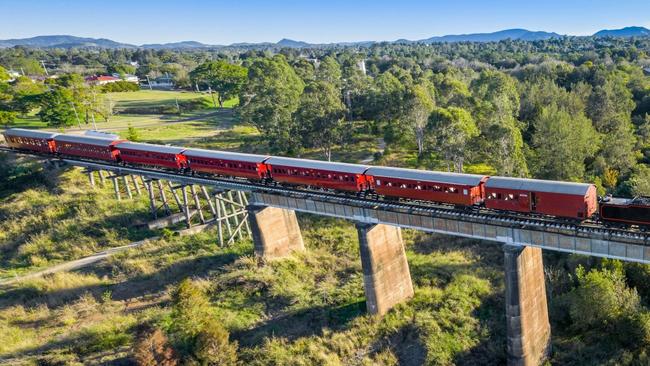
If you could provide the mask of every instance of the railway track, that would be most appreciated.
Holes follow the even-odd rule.
[[[156,179],[163,179],[184,183],[218,187],[224,189],[275,194],[285,196],[346,204],[358,207],[374,209],[382,208],[394,211],[449,218],[463,219],[472,222],[497,224],[504,227],[535,228],[547,231],[571,231],[577,234],[593,233],[608,237],[615,237],[619,240],[628,238],[636,242],[643,241],[644,245],[650,246],[649,233],[635,226],[621,228],[608,226],[595,218],[579,222],[543,216],[508,213],[488,209],[481,206],[466,207],[461,209],[450,205],[425,201],[394,200],[381,197],[365,197],[342,193],[304,188],[261,183],[245,180],[211,176],[184,174],[172,171],[121,165],[69,157],[14,150],[0,145],[0,151],[61,161],[88,169],[112,171],[121,174],[141,175]]]

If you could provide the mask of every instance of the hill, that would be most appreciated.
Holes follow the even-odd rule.
[[[72,48],[85,47],[108,48],[134,48],[138,46],[117,42],[112,40],[101,38],[88,38],[65,35],[46,35],[44,36],[38,36],[29,38],[17,39],[0,40],[0,48],[11,47],[18,46],[16,45],[38,48]]]
[[[231,47],[232,48],[277,48],[281,47],[294,48],[315,48],[337,46],[358,46],[365,47],[379,42],[374,41],[352,42],[340,42],[316,44],[303,41],[284,38],[277,43],[267,42],[250,43],[244,42],[227,45],[212,45],[190,40],[186,41],[167,43],[159,43],[136,45],[118,42],[103,38],[88,38],[65,35],[48,35],[21,39],[0,40],[0,48],[19,46],[24,46],[36,48],[132,48],[155,49],[190,49]],[[399,39],[390,43],[429,43],[446,42],[450,43],[457,42],[496,42],[508,39],[530,41],[545,40],[564,36],[555,32],[537,31],[516,28],[487,33],[476,33],[434,36],[429,38],[418,40]],[[625,28],[609,30],[601,30],[592,35],[595,37],[639,37],[650,36],[650,29],[638,26],[630,26]]]
[[[438,36],[418,41],[424,43],[447,42],[494,42],[508,39],[533,41],[536,40],[542,40],[552,38],[558,38],[562,36],[554,32],[532,31],[524,29],[510,29],[489,33],[478,33],[455,35]]]
[[[625,27],[620,29],[606,30],[602,30],[596,33],[592,36],[597,37],[641,37],[650,36],[650,30],[644,27],[633,26],[631,27]]]
[[[194,41],[182,41],[178,42],[159,44],[144,44],[139,47],[149,49],[175,49],[196,48],[203,48],[218,47],[222,46],[217,46],[204,44],[200,42]]]

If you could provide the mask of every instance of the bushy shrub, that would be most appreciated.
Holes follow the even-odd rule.
[[[136,91],[140,90],[140,86],[138,84],[131,82],[121,80],[123,81],[118,81],[111,83],[106,84],[102,86],[102,92],[106,93],[111,92],[123,92]]]
[[[587,273],[581,265],[576,271],[579,285],[572,293],[569,312],[575,328],[583,330],[610,325],[622,316],[634,312],[639,306],[639,298],[636,291],[627,287],[623,273],[619,270],[601,269],[602,270],[593,269]]]
[[[178,341],[179,349],[184,359],[190,360],[202,365],[235,365],[237,361],[237,343],[230,343],[228,331],[215,319],[210,307],[209,300],[201,287],[188,278],[181,282],[172,296],[173,307],[171,329]]]
[[[178,362],[166,336],[160,329],[156,328],[152,329],[145,326],[138,333],[137,340],[134,346],[133,352],[136,363],[141,366],[175,366]]]
[[[229,333],[224,329],[222,325],[213,318],[206,322],[203,328],[198,335],[194,350],[194,354],[197,360],[203,365],[213,365],[228,366],[237,364],[237,342],[229,342]]]
[[[196,337],[203,328],[210,312],[209,301],[202,288],[198,287],[191,279],[184,279],[178,286],[172,296],[173,307],[172,314],[173,323],[172,328],[174,332],[178,334],[183,338],[188,339]]]
[[[576,270],[578,285],[563,301],[566,303],[573,328],[579,332],[607,332],[610,336],[610,340],[629,348],[644,348],[650,346],[650,313],[641,304],[636,289],[629,288],[626,283],[622,264],[617,261],[604,261],[601,269],[592,269],[587,273],[581,265]]]

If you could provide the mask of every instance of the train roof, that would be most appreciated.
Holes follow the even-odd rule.
[[[6,136],[26,137],[29,138],[36,138],[53,139],[59,133],[44,131],[32,130],[28,129],[12,128],[13,129],[8,129],[3,132]]]
[[[226,160],[247,162],[256,163],[261,163],[270,157],[266,155],[247,154],[243,153],[221,151],[217,151],[202,149],[196,149],[192,148],[184,151],[183,155],[190,157],[196,157],[217,159]]]
[[[118,139],[91,136],[64,134],[59,134],[54,137],[55,142],[65,142],[86,144],[90,145],[107,147],[112,145],[121,140]]]
[[[566,194],[579,195],[585,196],[593,184],[556,181],[518,178],[504,177],[490,177],[484,186],[487,188],[511,189],[531,191]]]
[[[413,169],[399,168],[378,166],[374,166],[369,168],[366,172],[367,175],[374,176],[405,179],[422,181],[437,182],[451,184],[459,184],[463,185],[476,186],[487,177],[483,175],[467,174],[431,171]]]
[[[159,153],[174,154],[179,154],[186,150],[182,147],[169,146],[141,143],[132,142],[128,141],[117,143],[116,146],[119,149],[126,149],[144,151]]]
[[[363,174],[369,167],[364,165],[335,162],[330,162],[315,160],[280,157],[271,157],[265,162],[273,167],[275,165],[299,168],[316,169],[320,170],[354,174]]]

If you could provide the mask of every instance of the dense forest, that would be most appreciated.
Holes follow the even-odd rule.
[[[388,44],[357,47],[178,50],[33,49],[18,47],[0,50],[0,124],[10,126],[31,113],[55,128],[73,124],[76,113],[110,118],[115,111],[106,95],[114,90],[86,85],[83,76],[111,73],[137,75],[142,79],[170,75],[178,88],[215,92],[215,107],[236,99],[236,122],[256,132],[229,146],[244,151],[335,159],[341,151],[356,149],[362,136],[386,146],[374,156],[374,163],[438,170],[589,182],[596,183],[600,193],[627,196],[650,194],[650,39],[566,37],[541,41],[506,41],[487,43]],[[338,221],[301,216],[309,251],[285,262],[261,263],[251,256],[251,242],[240,242],[230,248],[214,249],[208,237],[184,238],[165,236],[150,247],[113,260],[93,272],[49,278],[0,296],[0,320],[9,330],[0,343],[15,344],[24,323],[59,324],[76,311],[88,318],[102,318],[101,328],[73,333],[74,345],[40,349],[53,361],[85,362],[89,356],[118,349],[129,354],[123,358],[141,364],[357,364],[499,364],[505,361],[502,255],[497,246],[406,232],[407,251],[417,296],[380,320],[363,316],[363,294],[353,225]],[[545,270],[553,335],[552,364],[647,364],[650,360],[650,266],[555,253],[545,253]],[[1,216],[0,237],[11,249],[0,255],[0,263],[19,268],[52,260],[52,252],[73,257],[91,248],[66,244],[92,242],[92,236],[137,238],[122,220],[147,214],[145,201],[124,208],[109,202],[110,190],[87,194],[80,200],[81,173],[70,172],[55,178],[31,164],[1,157],[0,181],[24,183],[30,190],[0,184]],[[139,302],[154,304],[137,315],[117,310],[125,299],[147,286],[166,292],[161,298],[138,297]],[[95,217],[110,209],[128,215],[97,233]],[[30,238],[21,231],[33,221],[51,222],[66,222],[65,229],[35,228]],[[192,142],[201,147],[221,147],[223,135]],[[94,295],[84,297],[64,287],[72,283]],[[26,202],[36,202],[45,212],[29,208]],[[48,294],[53,287],[64,301]],[[58,78],[46,78],[44,68]],[[48,306],[34,306],[39,298]]]
[[[463,43],[377,45],[367,48],[352,48],[202,51],[138,50],[36,50],[17,47],[0,51],[0,64],[6,69],[21,70],[27,74],[44,74],[41,61],[63,76],[40,85],[19,77],[13,82],[0,84],[0,106],[7,125],[10,113],[26,113],[39,108],[43,120],[71,119],[63,110],[71,103],[57,103],[61,100],[75,101],[81,111],[92,109],[103,116],[111,116],[110,107],[98,101],[96,93],[84,93],[82,75],[109,73],[133,73],[141,77],[172,76],[178,87],[211,89],[217,92],[219,103],[239,95],[241,119],[252,123],[266,136],[269,151],[298,156],[304,148],[321,148],[326,159],[330,157],[331,147],[346,143],[348,123],[364,120],[369,131],[384,137],[387,143],[417,150],[417,166],[427,168],[551,179],[596,182],[601,194],[650,195],[650,171],[646,164],[650,158],[650,64],[648,39],[585,38],[580,37],[531,42]]]

